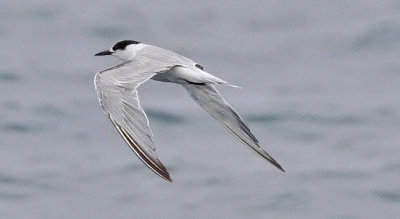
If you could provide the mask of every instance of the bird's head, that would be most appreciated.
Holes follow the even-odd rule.
[[[103,51],[94,55],[97,56],[112,55],[124,61],[127,61],[133,59],[138,49],[142,47],[142,45],[145,45],[139,42],[131,40],[124,40],[116,43],[108,50]]]

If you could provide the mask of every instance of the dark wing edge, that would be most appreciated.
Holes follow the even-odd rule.
[[[245,145],[252,150],[276,167],[282,171],[285,172],[285,171],[277,161],[259,146],[258,141],[245,123],[237,113],[224,99],[215,88],[214,86],[209,84],[201,85],[186,84],[182,86],[188,91],[188,92],[194,101],[197,103],[215,119],[225,128]]]
[[[143,58],[143,59],[124,62],[118,65],[96,73],[94,82],[100,105],[119,133],[131,149],[147,167],[162,178],[172,183],[172,181],[167,170],[154,154],[147,150],[145,146],[143,146],[140,139],[136,139],[135,133],[130,133],[130,126],[126,127],[118,116],[123,116],[122,112],[119,112],[119,104],[126,104],[122,98],[123,97],[112,99],[114,98],[107,99],[111,96],[116,94],[121,94],[124,90],[128,91],[134,89],[136,90],[138,86],[148,80],[157,73],[161,73],[173,67],[173,64],[159,65],[147,65],[151,60]],[[144,112],[140,107],[139,101],[137,96],[138,106],[142,111],[144,117],[147,118]],[[150,128],[149,129],[150,135],[152,135]],[[121,81],[125,83],[120,83]]]
[[[124,128],[116,122],[110,116],[110,119],[115,127],[131,149],[140,159],[145,165],[158,175],[164,179],[172,183],[172,179],[171,179],[167,170],[164,166],[158,159],[151,155],[140,147],[140,146]]]

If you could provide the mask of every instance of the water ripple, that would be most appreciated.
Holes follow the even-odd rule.
[[[5,131],[5,132],[24,133],[33,133],[38,132],[43,130],[44,129],[40,126],[32,124],[27,123],[9,122],[11,123],[7,123],[1,126],[1,130]]]
[[[0,73],[0,83],[12,83],[19,82],[21,80],[19,75],[17,73],[10,71],[3,71],[1,72]]]
[[[400,193],[394,191],[384,190],[373,191],[373,195],[385,201],[392,202],[396,202],[396,203],[400,202]]]
[[[292,209],[292,210],[299,207],[300,206],[304,206],[308,198],[309,200],[309,194],[305,192],[286,192],[281,194],[277,195],[266,202],[255,207],[258,210],[263,209],[263,210],[267,209],[276,210],[283,210]]]
[[[0,191],[0,200],[11,201],[19,201],[24,200],[30,198],[33,194],[38,193],[42,193],[43,191],[50,192],[59,191],[61,188],[57,185],[48,181],[52,179],[55,176],[52,174],[46,174],[40,173],[33,176],[15,176],[8,174],[0,173],[0,188],[4,188],[5,191]]]
[[[43,180],[48,180],[49,176],[54,177],[52,175],[44,174],[39,174],[35,176],[30,176],[26,177],[26,175],[24,178],[15,176],[8,174],[0,173],[0,185],[9,185],[22,187],[27,188],[39,189],[46,190],[57,190],[56,186],[52,185],[52,184],[47,182],[43,182]]]
[[[190,187],[202,187],[219,186],[223,185],[225,186],[229,184],[231,182],[221,177],[206,177],[208,178],[190,180],[185,182],[185,186]]]
[[[21,108],[21,103],[15,100],[5,100],[7,101],[3,101],[1,105],[6,109],[10,111],[17,111],[21,109],[22,107]]]
[[[48,116],[50,116],[58,118],[71,118],[72,116],[73,115],[69,113],[64,110],[63,108],[52,105],[44,105],[36,107],[32,110],[37,114],[40,114],[47,117]]]
[[[343,170],[326,170],[324,171],[320,171],[317,175],[322,178],[343,179],[362,179],[367,177],[366,174],[359,171]]]
[[[13,192],[0,192],[0,200],[5,200],[18,201],[26,199],[28,196],[28,194],[25,194]]]
[[[398,39],[400,38],[400,29],[398,26],[394,26],[386,24],[380,24],[370,29],[366,32],[354,40],[350,45],[350,50],[359,49],[380,49],[378,50],[394,48],[400,44]]]
[[[390,163],[386,165],[385,164],[382,168],[381,167],[382,171],[389,172],[400,172],[400,162],[394,162]]]
[[[53,20],[56,19],[58,14],[60,14],[61,13],[57,11],[48,7],[41,7],[39,8],[32,8],[28,9],[25,11],[26,15],[32,18],[39,19],[45,21]]]
[[[303,122],[322,125],[357,125],[366,123],[368,121],[365,117],[361,117],[357,115],[340,115],[328,117],[329,116],[315,115],[308,114],[292,113],[284,113],[274,114],[267,114],[251,115],[246,117],[248,121],[253,122],[263,122],[261,123],[270,122],[279,122],[290,121]]]
[[[92,27],[90,30],[90,34],[100,37],[109,39],[113,39],[121,37],[126,32],[124,29],[114,26],[116,27],[110,26],[95,26],[97,27]]]
[[[123,174],[135,172],[137,172],[143,168],[145,167],[140,163],[141,164],[131,164],[124,166],[121,168],[120,168],[119,172]]]
[[[163,122],[168,123],[183,123],[185,120],[185,118],[177,114],[174,114],[169,112],[161,111],[154,109],[145,109],[146,114],[153,119]]]
[[[319,179],[325,179],[344,180],[353,180],[364,179],[368,178],[368,174],[364,172],[355,170],[322,170],[318,171],[313,172],[315,173],[309,174],[305,174],[300,177],[304,179],[306,180]]]

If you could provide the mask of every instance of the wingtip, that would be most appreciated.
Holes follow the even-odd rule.
[[[160,162],[159,163],[159,167],[161,167],[157,170],[152,170],[158,175],[162,178],[166,180],[166,181],[173,182],[173,181],[170,176],[168,171],[164,165]]]
[[[172,183],[172,179],[171,179],[167,170],[163,164],[155,157],[150,156],[146,151],[142,149],[139,145],[124,128],[117,123],[110,116],[110,119],[121,135],[128,144],[132,150],[140,159],[143,163],[155,173],[162,178]]]
[[[269,162],[277,168],[283,172],[286,172],[281,166],[279,163],[272,159],[273,160],[270,160],[268,159]]]
[[[173,181],[170,176],[168,172],[164,166],[163,165],[164,169],[162,172],[156,172],[157,174],[158,175],[165,180],[172,183]]]
[[[286,172],[279,164],[278,169],[279,169],[283,172],[285,173]]]
[[[174,181],[170,178],[169,174],[168,176],[164,178],[165,180],[171,183]]]

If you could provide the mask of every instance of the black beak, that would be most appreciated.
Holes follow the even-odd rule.
[[[107,50],[105,51],[103,51],[99,53],[95,54],[95,56],[99,56],[110,55],[113,53]]]

